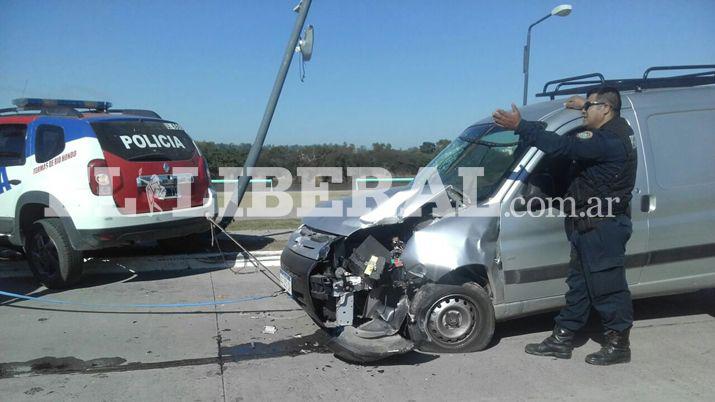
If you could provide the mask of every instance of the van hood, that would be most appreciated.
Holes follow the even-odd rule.
[[[404,186],[390,189],[384,192],[387,198],[378,204],[370,195],[382,192],[366,192],[366,208],[358,217],[354,212],[349,214],[349,210],[353,207],[353,197],[346,197],[339,200],[326,201],[317,204],[316,208],[303,218],[303,224],[313,229],[323,232],[345,236],[348,236],[357,231],[368,227],[398,223],[411,216],[419,216],[423,206],[435,201],[441,197],[447,197],[446,193],[450,187],[443,188],[438,192],[433,193],[420,186]],[[327,216],[326,209],[335,207],[337,203],[342,203],[342,208],[339,216]],[[443,209],[435,209],[431,212],[436,215],[443,215],[454,208]],[[438,206],[445,203],[436,203]],[[330,215],[336,215],[334,211]]]
[[[436,194],[423,191],[423,187],[414,185],[393,188],[383,193],[389,197],[378,205],[373,198],[368,198],[366,203],[367,211],[357,216],[348,215],[348,209],[352,207],[353,200],[349,197],[340,200],[318,203],[317,208],[302,219],[305,225],[322,232],[347,236],[359,230],[373,226],[399,223],[407,217],[420,212],[423,206],[444,195],[450,187],[446,187]],[[543,120],[549,116],[564,110],[562,100],[545,101],[526,106],[520,109],[522,117],[527,120]],[[577,111],[567,110],[563,117],[552,122],[556,127],[580,115]],[[325,209],[321,212],[319,208],[329,208],[334,207],[336,202],[342,202],[342,210],[337,213],[331,210],[331,216],[326,216]],[[489,116],[473,124],[484,124],[492,122],[493,118]],[[450,212],[443,210],[434,210],[433,214],[440,215]]]

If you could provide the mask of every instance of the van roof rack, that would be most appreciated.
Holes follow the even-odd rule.
[[[162,119],[157,113],[150,110],[136,109],[110,109],[112,105],[110,102],[102,101],[71,100],[61,99],[20,98],[12,101],[14,108],[10,108],[0,109],[0,115],[11,114],[25,115],[30,114],[38,114],[66,116],[82,117],[82,113],[76,109],[85,109],[89,112],[96,113],[109,113]]]
[[[553,100],[557,95],[568,95],[583,94],[592,89],[604,86],[614,87],[620,91],[629,91],[633,90],[639,92],[645,89],[687,87],[715,84],[715,64],[705,65],[657,66],[646,69],[642,78],[620,79],[606,80],[602,74],[594,73],[554,80],[546,83],[541,93],[536,94],[537,97],[549,97]],[[653,78],[648,75],[654,71],[669,71],[671,70],[709,70],[702,72],[666,77]],[[552,85],[556,85],[551,91],[547,91]]]

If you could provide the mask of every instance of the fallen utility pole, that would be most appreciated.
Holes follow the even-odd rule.
[[[232,220],[245,193],[250,180],[252,171],[258,160],[280,96],[295,50],[299,43],[300,35],[304,25],[312,0],[302,0],[296,8],[298,15],[281,63],[281,65],[277,76],[256,137],[245,162],[241,176],[238,181],[237,187],[228,203],[221,221],[221,226],[226,227]]]

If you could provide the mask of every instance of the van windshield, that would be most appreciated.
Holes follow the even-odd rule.
[[[435,167],[444,186],[450,185],[461,192],[463,191],[463,180],[458,171],[459,167],[484,167],[484,175],[477,178],[477,201],[482,201],[490,198],[512,169],[515,163],[523,154],[526,147],[519,144],[519,136],[512,131],[504,129],[493,124],[483,124],[469,127],[455,140],[446,147],[429,163],[427,167]]]
[[[170,122],[153,120],[114,120],[110,121],[100,121],[91,123],[93,129],[103,150],[130,161],[168,161],[187,160],[193,157],[195,150],[194,143],[178,124]]]

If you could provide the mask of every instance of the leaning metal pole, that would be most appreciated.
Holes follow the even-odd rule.
[[[523,101],[522,105],[525,106],[527,105],[528,89],[529,60],[530,54],[530,36],[532,26],[534,25],[530,26],[528,31],[526,44],[524,48],[523,61],[523,72],[524,76],[523,95]]]
[[[311,4],[312,0],[301,0],[298,9],[298,15],[281,63],[280,69],[277,76],[256,137],[245,162],[243,171],[238,183],[236,190],[229,201],[221,221],[222,226],[228,225],[233,218],[244,195],[251,178],[251,171],[255,167],[258,160],[271,122],[297,45]]]

